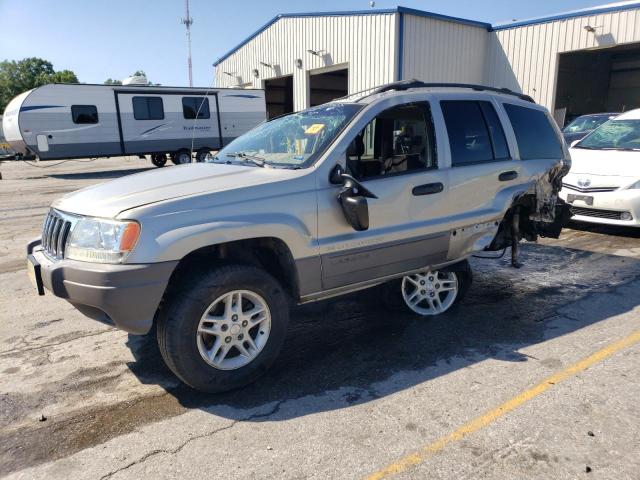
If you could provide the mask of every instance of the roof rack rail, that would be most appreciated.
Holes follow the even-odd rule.
[[[395,82],[371,89],[366,90],[351,95],[355,95],[371,90],[371,92],[361,97],[357,101],[372,95],[392,90],[401,91],[416,88],[461,88],[472,89],[478,91],[490,91],[514,96],[526,101],[536,103],[529,95],[518,93],[506,88],[499,88],[482,85],[458,83],[431,83],[425,82],[415,79],[409,79]]]

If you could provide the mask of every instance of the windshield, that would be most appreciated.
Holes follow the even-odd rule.
[[[596,149],[604,149],[631,150],[640,149],[640,119],[628,120],[612,120],[600,126],[576,145],[577,148]]]
[[[608,120],[615,117],[615,115],[590,115],[588,116],[583,116],[579,117],[574,120],[563,129],[563,133],[579,133],[593,130]]]
[[[238,162],[263,166],[287,168],[303,168],[312,164],[323,152],[362,107],[356,104],[333,103],[323,105],[274,119],[261,125],[239,137],[221,150],[211,161],[216,163],[223,162],[233,163]]]

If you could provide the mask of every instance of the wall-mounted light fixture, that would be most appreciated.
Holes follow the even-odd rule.
[[[259,78],[259,73],[258,69],[253,69],[252,71],[252,75],[257,78],[258,76]]]
[[[295,60],[295,66],[300,69],[302,68],[303,64],[302,59],[299,58]]]
[[[587,32],[591,33],[595,33],[597,28],[600,28],[600,26],[596,26],[586,25],[583,27]]]
[[[270,64],[260,61],[259,63],[263,66],[268,68],[272,68],[274,67]]]
[[[307,52],[315,56],[320,56],[320,52],[324,51],[322,50],[316,50],[308,49]]]
[[[223,71],[222,73],[226,75],[231,77],[235,77],[235,74],[230,72]]]

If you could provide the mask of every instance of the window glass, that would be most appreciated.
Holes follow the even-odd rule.
[[[482,110],[489,131],[493,149],[494,159],[499,160],[505,160],[510,158],[510,155],[505,135],[498,116],[492,104],[487,101],[480,101],[479,104]]]
[[[347,168],[356,179],[364,179],[386,175],[404,173],[431,168],[437,166],[434,137],[434,130],[430,112],[429,105],[421,102],[394,107],[383,112],[374,119],[358,134],[349,147],[347,153]]]
[[[635,151],[640,150],[640,120],[629,119],[623,120],[612,120],[605,123],[596,129],[577,144],[573,148],[594,149],[621,150],[628,150]]]
[[[531,108],[505,103],[504,106],[514,130],[520,153],[520,158],[524,160],[531,159],[548,159],[563,158],[562,146],[556,132],[552,126],[550,117],[543,111]]]
[[[231,142],[221,150],[211,159],[211,163],[222,162],[237,162],[247,164],[252,164],[251,160],[262,162],[272,167],[287,168],[306,168],[316,161],[362,108],[362,104],[329,103],[320,106],[276,118],[262,124]]]
[[[441,106],[448,134],[453,166],[480,163],[495,160],[490,136],[479,102],[475,101],[442,101]]]
[[[163,101],[161,97],[133,97],[132,102],[133,103],[134,117],[137,120],[159,120],[164,119]]]
[[[76,124],[95,124],[99,122],[98,114],[96,106],[92,105],[72,105],[71,110],[73,122]]]
[[[183,97],[182,100],[183,111],[183,115],[185,119],[196,119],[196,114],[198,119],[210,119],[209,101],[207,97]]]

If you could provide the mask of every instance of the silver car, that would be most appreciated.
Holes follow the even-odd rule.
[[[520,239],[535,240],[539,235],[557,237],[569,212],[557,195],[571,162],[559,131],[546,110],[524,95],[480,86],[429,84],[406,80],[268,121],[229,144],[207,163],[184,165],[130,176],[74,192],[54,202],[44,222],[42,237],[28,244],[28,270],[40,295],[46,289],[70,302],[87,315],[135,334],[145,334],[157,326],[157,338],[165,363],[184,382],[200,391],[217,392],[242,386],[258,378],[277,357],[287,330],[290,302],[306,303],[378,285],[381,301],[390,308],[404,308],[420,316],[441,314],[461,299],[472,278],[466,258],[479,251],[494,251],[512,247],[512,263],[518,267],[517,246]]]

